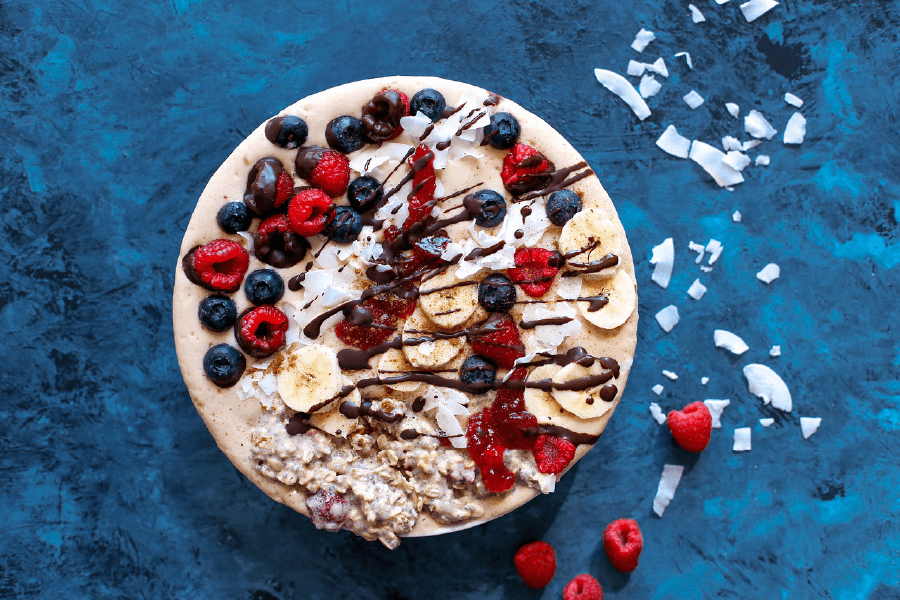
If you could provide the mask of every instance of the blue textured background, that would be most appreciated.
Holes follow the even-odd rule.
[[[214,0],[1,1],[0,6],[0,249],[0,323],[4,336],[0,360],[0,597],[224,598],[263,600],[298,598],[559,598],[566,581],[582,571],[596,575],[610,598],[899,598],[898,473],[900,439],[898,317],[900,182],[898,2],[787,0],[756,22],[747,24],[734,1],[694,0],[709,21],[692,25],[685,1],[539,3],[402,1],[250,4]],[[345,533],[330,535],[261,494],[224,459],[193,408],[179,374],[172,341],[170,296],[179,243],[194,204],[210,174],[252,128],[297,98],[347,81],[390,74],[427,74],[467,81],[509,96],[552,123],[584,154],[616,202],[634,249],[642,298],[639,353],[624,402],[598,445],[561,484],[559,490],[491,524],[437,539],[408,540],[394,553]],[[800,148],[781,145],[780,135],[759,150],[772,156],[771,167],[750,168],[733,193],[718,189],[696,165],[664,155],[653,143],[667,124],[710,144],[743,128],[724,113],[727,100],[762,110],[780,130],[793,110],[780,100],[786,90],[802,96],[810,133]],[[708,450],[697,458],[680,451],[646,411],[652,399],[668,410],[708,397],[732,399]],[[643,123],[592,78],[595,66],[624,73],[628,58],[651,59],[663,55],[672,73]],[[599,537],[605,523],[627,515],[639,520],[646,546],[636,573],[621,576],[606,563]],[[543,592],[525,589],[511,565],[517,545],[539,537],[556,545],[558,575]],[[770,411],[749,394],[739,368],[750,361],[772,364],[794,393],[794,413]],[[663,463],[687,464],[684,478],[664,519],[651,514],[651,504]],[[668,291],[650,283],[649,249],[671,235],[679,253]],[[722,240],[726,249],[711,275],[701,275],[686,250],[687,241]],[[713,328],[739,332],[752,349],[739,359],[712,346]],[[653,313],[672,302],[680,307],[683,321],[667,336],[654,322]],[[753,427],[753,451],[732,453],[731,430],[742,425]],[[639,58],[628,46],[641,26],[659,36]],[[767,262],[780,263],[783,277],[766,287],[753,276]],[[800,415],[824,417],[820,432],[803,441],[798,424]],[[698,274],[710,290],[698,303],[683,293]],[[707,103],[691,112],[679,98],[694,87]],[[672,53],[687,50],[695,61],[692,73]],[[772,414],[777,424],[764,431],[756,419]],[[677,383],[661,378],[661,368],[680,373]],[[773,343],[785,349],[779,360],[766,355]],[[667,385],[660,399],[649,391],[654,382]]]

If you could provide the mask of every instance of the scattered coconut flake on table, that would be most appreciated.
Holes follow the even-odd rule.
[[[665,63],[663,58],[659,57],[654,63],[646,65],[647,70],[654,73],[658,74],[664,77],[668,78],[669,74]]]
[[[711,253],[707,264],[711,265],[717,261],[721,254],[723,250],[723,245],[719,241],[715,239],[711,239],[706,246],[705,251]]]
[[[740,5],[740,7],[747,21],[752,22],[779,4],[779,2],[772,0],[750,0],[750,1]]]
[[[691,109],[695,109],[704,103],[704,98],[698,94],[695,90],[692,90],[682,98],[688,104]]]
[[[679,57],[684,56],[688,65],[689,69],[693,70],[692,64],[692,60],[690,54],[687,52],[679,52],[674,55],[675,57]]]
[[[655,34],[648,30],[641,28],[631,46],[635,50],[640,53],[646,48],[648,44],[656,38]]]
[[[652,401],[649,408],[651,414],[660,426],[665,423],[667,419],[666,415],[663,412],[658,404]]]
[[[679,376],[675,373],[671,371],[666,370],[662,370],[662,374],[669,379],[673,381],[677,380]]]
[[[760,421],[759,422],[762,427],[767,428],[773,424],[774,424],[774,418],[762,418],[758,420]]]
[[[661,84],[651,75],[647,75],[643,75],[639,84],[639,92],[642,97],[646,99],[655,95],[661,90]]]
[[[744,179],[740,172],[734,169],[723,162],[725,154],[712,146],[703,142],[694,140],[688,157],[698,163],[716,182],[720,187],[724,187],[742,183]]]
[[[651,278],[655,283],[664,289],[666,289],[669,283],[673,269],[674,253],[674,246],[672,238],[668,238],[652,249],[652,255],[650,263],[655,265]]]
[[[780,345],[775,345],[770,349],[769,354],[772,357],[777,357],[781,356],[781,349]]]
[[[804,101],[792,93],[789,92],[784,95],[784,101],[789,104],[798,108],[802,107]]]
[[[667,333],[671,331],[680,319],[677,308],[674,305],[670,305],[659,311],[655,316],[656,319],[661,328]]]
[[[629,60],[626,72],[627,75],[632,76],[639,76],[643,75],[647,67],[645,63],[633,60]]]
[[[755,166],[768,166],[770,163],[770,157],[767,155],[758,155],[755,160]]]
[[[707,385],[709,381],[709,377],[702,377],[701,380],[701,385]]]
[[[725,136],[722,140],[722,144],[723,150],[727,152],[730,151],[735,150],[739,151],[742,150],[742,143],[736,138],[732,136]]]
[[[751,110],[749,114],[744,119],[745,131],[755,138],[759,139],[763,138],[770,140],[777,132],[759,111]]]
[[[733,451],[737,452],[750,451],[751,449],[751,430],[748,426],[744,428],[736,428],[734,431],[734,440]]]
[[[716,0],[716,3],[720,5],[727,3],[730,0]]]
[[[625,101],[631,108],[639,119],[643,120],[650,116],[651,112],[648,106],[635,88],[622,76],[610,71],[602,69],[595,69],[594,72],[596,78],[602,85]]]
[[[702,13],[697,7],[690,3],[688,8],[689,8],[691,12],[692,16],[693,23],[705,22],[706,20]]]
[[[652,390],[655,394],[659,396],[664,390],[664,386],[661,385],[661,384],[657,384],[653,386]]]
[[[742,216],[740,212],[739,211],[735,211],[732,216],[732,217],[733,222],[741,222],[742,218]]]
[[[707,287],[702,284],[699,279],[695,279],[688,290],[687,294],[696,300],[700,300],[707,291]]]
[[[714,341],[716,346],[728,350],[734,354],[739,355],[747,351],[749,348],[745,342],[740,337],[733,333],[725,330],[718,329],[714,331]]]
[[[798,145],[803,143],[806,132],[806,126],[807,122],[804,116],[798,112],[790,118],[785,128],[783,140],[784,144]]]
[[[735,103],[726,103],[725,105],[728,112],[735,118],[739,118],[739,105]]]
[[[770,404],[775,408],[787,412],[792,412],[792,398],[789,390],[784,380],[770,368],[761,364],[748,364],[743,369],[743,373],[748,382],[749,391],[762,400],[766,405]]]
[[[690,240],[689,245],[689,249],[699,254],[695,261],[698,265],[702,260],[705,252],[705,246],[696,243]]]
[[[764,142],[758,139],[753,139],[755,140],[750,140],[743,142],[742,146],[742,150],[745,152],[758,146]]]
[[[676,157],[687,159],[689,155],[691,144],[691,140],[680,135],[674,125],[669,125],[660,137],[656,142],[657,146],[664,151]]]
[[[821,423],[821,418],[816,418],[800,417],[800,423],[801,429],[804,439],[809,439],[818,429]]]
[[[721,416],[725,408],[730,405],[730,399],[707,399],[703,401],[705,406],[707,407],[710,413],[712,421],[712,428],[721,428]]]
[[[771,263],[766,265],[763,269],[756,274],[757,279],[767,284],[768,284],[780,277],[780,268],[776,263]]]
[[[653,501],[653,510],[660,518],[673,498],[683,473],[684,467],[679,465],[673,465],[665,464],[662,472],[656,495]]]
[[[745,154],[739,151],[733,150],[728,152],[722,161],[727,165],[738,171],[742,171],[747,166],[751,164],[750,158]]]

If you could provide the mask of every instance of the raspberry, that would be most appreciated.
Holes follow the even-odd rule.
[[[372,298],[371,301],[378,304],[380,309],[387,314],[401,320],[407,319],[415,310],[417,304],[416,299],[402,298],[392,293],[385,293]]]
[[[269,156],[261,159],[255,163],[248,173],[247,185],[244,193],[243,200],[246,206],[257,216],[264,216],[273,212],[275,207],[279,192],[279,182],[284,171],[283,164],[277,158]]]
[[[193,249],[183,258],[183,265],[186,274],[191,281],[209,290],[231,293],[240,288],[244,275],[249,267],[249,256],[246,250],[238,243],[228,239],[217,239]]]
[[[286,215],[277,214],[263,220],[259,225],[253,237],[255,254],[258,259],[265,263],[278,268],[287,268],[293,266],[304,258],[310,246],[306,238],[293,231]]]
[[[603,600],[603,591],[598,581],[592,576],[588,574],[580,574],[571,580],[566,586],[563,591],[563,600]]]
[[[390,225],[384,229],[383,234],[383,240],[386,242],[393,242],[399,237],[402,232],[395,225]]]
[[[507,274],[512,282],[520,285],[524,293],[532,297],[539,297],[544,295],[552,285],[558,271],[558,260],[555,254],[549,250],[541,248],[520,248],[515,251],[514,258],[516,267],[507,270]]]
[[[287,316],[279,309],[270,305],[265,305],[250,310],[241,315],[235,325],[235,333],[238,343],[246,353],[256,358],[263,358],[271,355],[283,346],[285,342],[285,336],[289,325]]]
[[[524,356],[524,347],[521,341],[516,323],[509,314],[492,313],[482,326],[470,335],[469,341],[475,353],[490,359],[499,366],[506,368],[512,368],[515,360]]]
[[[623,573],[630,573],[636,569],[643,544],[641,532],[636,522],[632,519],[618,519],[609,524],[606,528],[603,535],[603,546],[609,560],[615,569]]]
[[[304,146],[299,150],[295,160],[295,166],[297,174],[312,185],[320,189],[331,197],[337,197],[343,195],[347,190],[350,176],[349,163],[346,157],[337,151],[327,149],[317,146]]]
[[[397,303],[383,296],[397,297],[390,294],[384,294],[366,300],[360,305],[354,308],[350,316],[339,322],[335,328],[335,333],[340,340],[349,345],[364,350],[368,350],[386,341],[393,335],[396,328],[397,320],[395,310],[399,311],[401,299],[397,298]],[[360,324],[354,324],[355,319]]]
[[[501,178],[506,189],[514,195],[519,195],[544,188],[550,183],[553,166],[542,154],[530,146],[520,143],[514,145],[503,161],[501,171]]]
[[[568,440],[550,435],[539,435],[535,441],[533,451],[539,472],[557,474],[561,473],[574,457],[575,453],[575,445]]]
[[[680,411],[671,411],[668,415],[667,422],[670,432],[677,443],[684,449],[690,452],[701,452],[706,448],[710,440],[712,424],[711,414],[703,402],[698,401],[689,404]]]
[[[408,160],[410,167],[414,170],[413,185],[413,192],[409,197],[409,215],[402,227],[406,231],[416,223],[422,221],[431,214],[436,186],[434,163],[434,155],[428,147],[423,144],[417,147],[415,152]]]
[[[372,98],[362,109],[362,119],[364,133],[369,140],[376,143],[385,141],[395,138],[403,131],[399,120],[409,114],[409,102],[406,95],[396,90],[385,90]]]
[[[292,198],[288,206],[287,216],[291,227],[297,234],[304,236],[310,236],[320,233],[333,218],[334,214],[334,205],[331,199],[323,191],[316,189],[309,189],[300,192]]]
[[[313,523],[317,529],[323,529],[331,531],[338,531],[346,519],[348,511],[348,504],[345,498],[333,488],[321,489],[313,495],[307,498],[306,505]]]
[[[401,276],[409,276],[429,266],[437,266],[441,261],[441,256],[447,246],[450,242],[449,238],[442,235],[433,235],[413,241],[412,254],[405,256],[399,261],[397,266]]]
[[[279,175],[277,181],[277,193],[274,205],[275,207],[279,207],[291,197],[293,193],[294,183],[293,177],[286,171],[282,171]]]
[[[556,562],[555,551],[551,545],[542,541],[536,541],[524,545],[518,549],[513,560],[517,572],[527,586],[533,589],[541,589],[548,585],[554,576],[556,568]]]

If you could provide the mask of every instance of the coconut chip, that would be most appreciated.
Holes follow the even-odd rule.
[[[707,385],[709,381],[709,377],[702,377],[701,380],[701,385]]]
[[[641,79],[638,90],[641,96],[646,99],[655,95],[661,90],[661,84],[651,75],[644,75]]]
[[[740,172],[734,169],[723,162],[725,155],[724,153],[706,143],[694,140],[688,157],[698,163],[716,182],[719,186],[724,187],[742,183],[744,179]]]
[[[802,107],[804,101],[795,95],[789,92],[784,95],[784,101],[789,104],[798,108]]]
[[[779,2],[772,0],[751,0],[739,6],[748,22],[752,22],[779,4]]]
[[[739,211],[735,211],[732,216],[732,220],[735,222],[741,222],[742,218],[742,216],[740,212]]]
[[[770,140],[777,132],[759,111],[751,110],[749,114],[744,118],[745,127],[745,131],[755,138],[759,139],[763,138]]]
[[[636,51],[640,53],[646,48],[648,44],[656,38],[655,34],[648,30],[641,28],[631,46]]]
[[[744,428],[736,428],[734,431],[734,440],[733,451],[737,452],[750,451],[751,449],[751,430],[748,426]]]
[[[769,263],[761,271],[756,274],[757,279],[767,284],[768,284],[780,277],[780,267],[774,263]]]
[[[800,423],[801,429],[804,439],[809,439],[818,429],[821,423],[821,418],[800,417]]]
[[[758,420],[760,421],[759,422],[762,427],[767,428],[773,424],[774,424],[774,418],[762,418]]]
[[[767,155],[758,155],[755,160],[755,166],[768,166],[770,163],[770,157]]]
[[[632,76],[639,76],[643,75],[647,67],[646,63],[641,63],[643,62],[633,60],[629,60],[626,72],[627,75]]]
[[[665,464],[662,472],[656,495],[653,501],[653,510],[660,518],[673,498],[683,473],[684,467],[679,465],[671,465]]]
[[[667,419],[665,414],[657,403],[652,402],[649,407],[650,412],[653,417],[659,425],[664,425]]]
[[[738,151],[733,150],[728,152],[722,161],[727,165],[738,171],[742,171],[747,166],[751,164],[750,158],[745,154]]]
[[[690,3],[688,8],[689,8],[691,12],[692,16],[693,23],[705,22],[706,20],[702,13],[697,7]]]
[[[656,144],[659,148],[671,155],[681,158],[688,159],[691,146],[691,140],[680,135],[674,125],[669,125],[657,141]]]
[[[717,240],[711,239],[705,248],[706,252],[710,252],[710,256],[708,260],[708,264],[711,265],[717,261],[721,254],[723,250],[723,245]]]
[[[727,3],[730,0],[716,0],[716,3],[720,5]]]
[[[695,300],[700,300],[707,291],[707,287],[702,284],[699,279],[695,279],[686,293]]]
[[[674,305],[670,305],[658,312],[655,317],[659,325],[666,333],[670,332],[679,321],[680,319],[677,308]]]
[[[730,399],[707,399],[703,401],[705,406],[707,407],[710,413],[712,421],[712,428],[721,428],[721,416],[725,408],[730,405]]]
[[[783,139],[784,144],[798,145],[803,143],[806,132],[806,126],[807,122],[804,116],[798,112],[790,118],[786,126]]]
[[[775,345],[770,349],[769,354],[772,357],[780,357],[781,355],[781,346],[779,345]]]
[[[740,151],[743,147],[741,142],[736,138],[732,136],[725,136],[722,140],[722,146],[724,151]]]
[[[714,331],[714,341],[716,346],[728,350],[734,354],[739,355],[747,351],[749,348],[745,342],[738,336],[726,330],[718,329]]]
[[[654,393],[658,396],[664,391],[664,387],[660,384],[656,384],[651,388]]]
[[[692,90],[682,98],[688,104],[691,109],[695,109],[704,103],[704,98],[698,94],[695,90]]]
[[[662,370],[662,374],[669,379],[673,381],[677,380],[679,376],[675,373],[671,371],[666,370]]]
[[[674,246],[672,238],[668,238],[652,249],[652,255],[650,263],[655,265],[654,271],[651,277],[654,282],[665,290],[669,283],[673,269],[674,255]]]
[[[697,253],[698,257],[696,258],[695,263],[699,264],[702,260],[705,252],[705,246],[696,243],[690,240],[689,245],[689,249]]]
[[[735,103],[726,103],[725,105],[727,110],[734,118],[738,118],[740,110],[739,109],[739,105]]]
[[[687,52],[679,52],[674,55],[675,57],[679,57],[684,56],[686,61],[689,68],[689,69],[693,70],[692,61],[690,54]]]
[[[769,367],[759,364],[748,364],[743,369],[743,373],[748,381],[749,391],[762,400],[766,405],[771,404],[774,408],[790,413],[792,409],[792,400],[790,392],[785,382]]]
[[[645,65],[647,70],[660,75],[664,77],[668,78],[669,74],[665,63],[663,58],[659,57],[653,64],[649,64]]]
[[[595,76],[600,83],[610,91],[618,96],[628,104],[639,119],[643,120],[650,116],[651,112],[649,108],[643,99],[634,87],[622,76],[610,71],[601,69],[594,69]]]

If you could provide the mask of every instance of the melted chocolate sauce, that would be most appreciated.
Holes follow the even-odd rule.
[[[542,325],[562,325],[572,321],[572,317],[554,317],[552,318],[540,319],[532,321],[523,321],[519,324],[522,329],[529,330]]]
[[[345,401],[341,403],[339,409],[340,413],[349,419],[354,419],[363,415],[371,417],[383,422],[391,424],[396,423],[403,419],[404,415],[402,413],[396,414],[391,414],[376,410],[371,409],[372,401],[368,400],[363,400],[359,406],[350,401]]]

